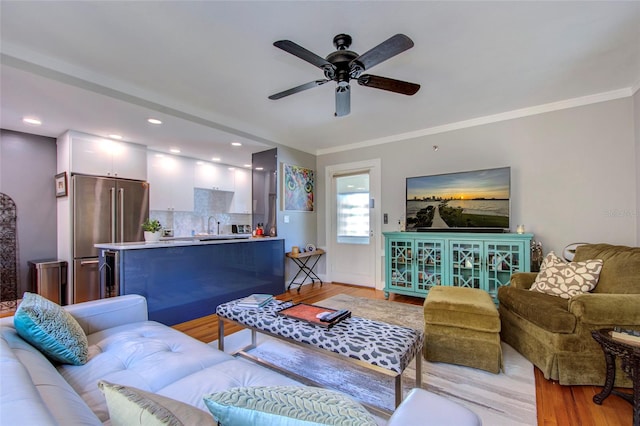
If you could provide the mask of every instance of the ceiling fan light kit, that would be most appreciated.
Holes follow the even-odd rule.
[[[353,38],[346,34],[338,34],[333,38],[333,43],[337,50],[329,54],[325,59],[289,40],[282,40],[274,42],[275,46],[323,70],[325,79],[312,81],[269,96],[272,101],[309,89],[322,85],[330,81],[336,81],[336,93],[335,98],[336,108],[335,117],[345,116],[350,113],[350,80],[355,79],[359,85],[406,95],[413,95],[420,89],[419,84],[378,76],[362,73],[374,66],[393,57],[412,47],[414,43],[409,37],[403,34],[397,34],[361,55],[349,50]]]

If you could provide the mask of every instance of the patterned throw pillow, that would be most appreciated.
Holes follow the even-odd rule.
[[[59,305],[37,294],[26,292],[14,316],[14,325],[18,334],[25,340],[30,343],[50,359],[64,364],[81,365],[86,363],[88,359],[88,341],[83,329],[71,315]]]
[[[376,425],[374,418],[359,404],[341,393],[325,389],[302,386],[275,386],[273,387],[245,387],[233,388],[225,391],[207,395],[203,398],[205,403],[217,421],[223,426],[240,425],[300,426],[327,425],[357,426]]]
[[[545,257],[539,272],[530,290],[544,293],[568,299],[575,295],[590,292],[596,287],[603,264],[602,259],[595,259],[578,262],[567,263],[552,252]]]
[[[110,418],[111,426],[133,426],[137,425],[152,426],[189,426],[193,425],[202,426],[215,426],[216,423],[210,414],[195,407],[179,401],[150,392],[146,392],[136,388],[114,384],[101,380],[98,384],[106,399]]]

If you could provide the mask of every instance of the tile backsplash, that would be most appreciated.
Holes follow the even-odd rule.
[[[150,218],[159,220],[164,229],[173,229],[174,237],[183,237],[190,236],[194,233],[206,233],[209,231],[214,234],[231,234],[231,224],[249,225],[251,222],[251,214],[240,214],[228,213],[232,202],[233,192],[217,191],[196,188],[194,191],[194,211],[190,212],[182,211],[160,211],[154,210],[150,211]],[[220,222],[219,227],[219,233],[217,222]]]

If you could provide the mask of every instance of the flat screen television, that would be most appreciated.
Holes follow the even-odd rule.
[[[497,168],[406,178],[406,231],[435,231],[500,232],[508,232],[510,225],[510,167]]]

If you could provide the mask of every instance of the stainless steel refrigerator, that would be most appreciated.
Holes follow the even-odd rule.
[[[73,197],[73,303],[77,303],[117,295],[118,289],[101,288],[99,269],[99,250],[93,246],[98,243],[113,243],[143,241],[142,223],[149,215],[149,187],[147,182],[123,179],[106,178],[80,175],[74,175],[72,179]]]

